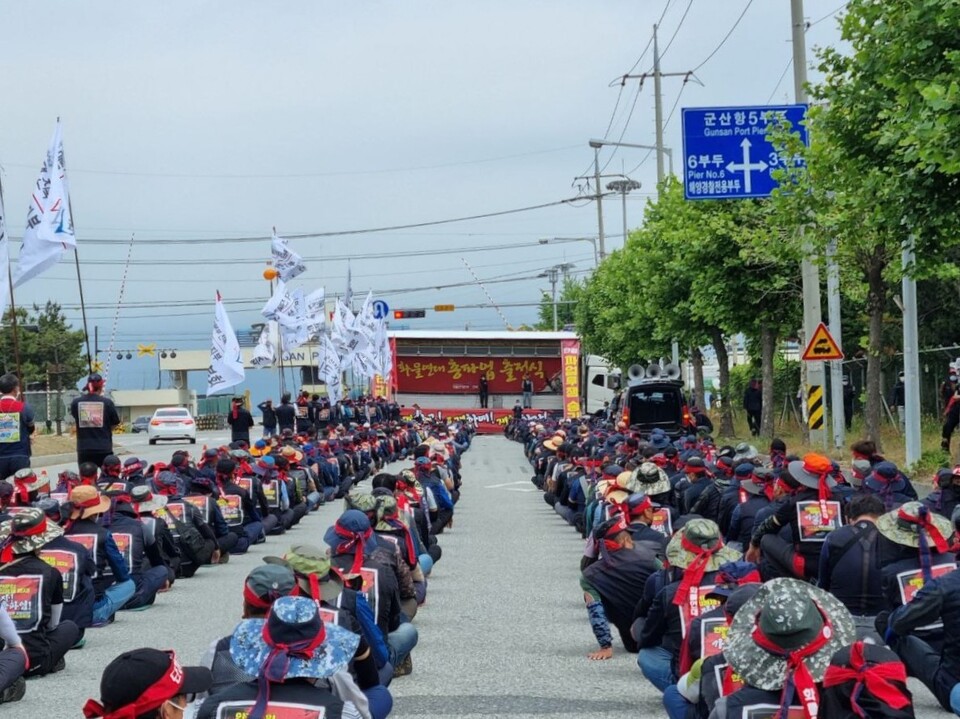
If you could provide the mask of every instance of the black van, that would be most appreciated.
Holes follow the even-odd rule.
[[[643,435],[647,435],[655,428],[660,428],[669,436],[674,439],[684,435],[696,433],[695,421],[689,412],[682,382],[674,380],[654,379],[640,379],[631,383],[623,393],[622,418],[630,428],[638,429]]]

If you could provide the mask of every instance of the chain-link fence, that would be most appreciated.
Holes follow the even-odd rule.
[[[80,394],[75,388],[63,389],[65,390],[29,391],[24,393],[23,400],[33,409],[36,425],[40,428],[53,429],[57,421],[61,422],[64,429],[73,425],[73,419],[69,411],[70,406],[74,398]]]

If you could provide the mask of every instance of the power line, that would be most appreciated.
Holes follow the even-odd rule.
[[[695,73],[711,60],[719,51],[734,32],[753,2],[753,0],[747,0],[745,7],[733,25],[715,49],[698,65],[694,68],[692,72]]]
[[[678,107],[684,90],[688,81],[686,77],[681,85],[677,96],[670,110],[664,123],[664,132],[666,131]],[[646,155],[641,159],[639,163],[625,174],[631,175],[647,162],[654,152],[652,149],[647,151]],[[632,195],[636,194],[653,195],[656,193],[629,193]]]
[[[688,0],[688,3],[681,18],[670,39],[664,49],[660,54],[661,62],[668,51],[669,50],[678,34],[693,4],[693,0]]]
[[[829,13],[823,16],[816,20],[811,22],[806,25],[806,30],[807,30],[832,17],[833,17],[846,8],[849,2],[844,2],[844,3]]]
[[[787,74],[790,70],[793,64],[793,60],[792,55],[787,63],[776,84],[773,90],[767,100],[766,104],[770,104],[781,85]]]
[[[546,203],[518,208],[439,220],[380,227],[348,230],[291,234],[283,235],[287,239],[308,239],[346,236],[384,232],[400,229],[410,229],[443,225],[522,213],[553,207],[572,204],[583,199],[579,197],[574,197]],[[181,240],[153,241],[152,244],[211,244],[262,241],[270,240],[268,235],[254,237],[240,238],[207,238],[200,240]],[[22,239],[22,237],[13,237],[10,239]],[[112,243],[115,241],[104,241]]]

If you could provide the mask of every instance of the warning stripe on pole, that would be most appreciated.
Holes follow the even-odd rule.
[[[823,428],[824,422],[823,389],[822,385],[810,385],[808,389],[808,397],[807,401],[808,413],[808,425],[810,430],[818,430]]]

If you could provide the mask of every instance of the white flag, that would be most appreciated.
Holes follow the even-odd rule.
[[[310,337],[317,337],[322,331],[325,325],[325,292],[324,288],[319,288],[306,297],[306,311],[307,327]]]
[[[10,295],[9,268],[9,241],[6,232],[5,216],[3,203],[2,190],[0,190],[0,321],[4,317]]]
[[[240,346],[219,293],[216,294],[215,319],[212,336],[207,394],[211,395],[239,384],[244,380],[245,372],[240,352]]]
[[[276,360],[276,345],[278,338],[278,327],[276,322],[271,321],[265,324],[261,332],[250,363],[257,368],[269,367],[273,366]]]
[[[276,321],[283,327],[296,330],[302,322],[297,313],[297,305],[295,295],[288,292],[283,282],[278,282],[273,295],[266,304],[261,313],[266,319]]]
[[[277,236],[275,228],[272,237],[272,253],[273,265],[279,274],[279,279],[283,282],[287,282],[291,280],[304,272],[306,268],[301,256],[289,248],[286,240]]]
[[[329,401],[334,404],[342,399],[342,383],[340,358],[334,345],[329,336],[323,334],[320,338],[320,348],[318,368],[318,375],[326,385]]]
[[[61,125],[58,121],[32,196],[14,281],[15,287],[37,276],[59,262],[64,250],[75,249],[76,245],[65,166],[61,129]]]

